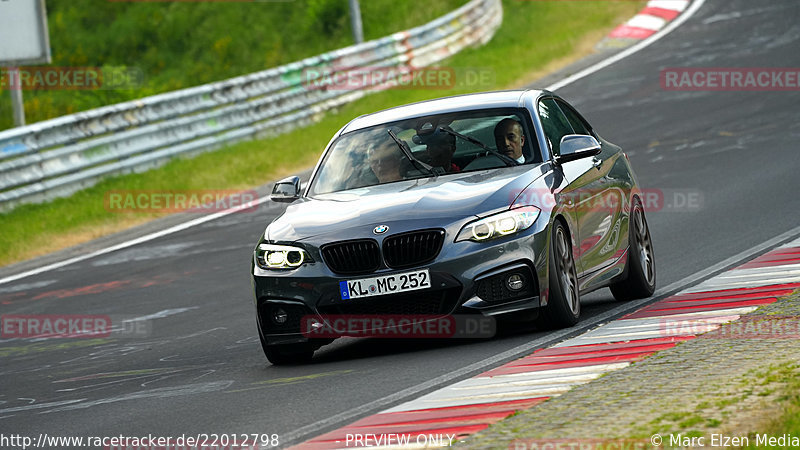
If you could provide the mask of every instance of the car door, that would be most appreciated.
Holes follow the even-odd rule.
[[[572,216],[573,222],[577,224],[577,229],[571,231],[578,277],[582,277],[596,262],[592,256],[597,254],[603,234],[610,229],[610,217],[605,219],[602,212],[593,211],[595,205],[598,201],[596,189],[601,185],[602,171],[595,167],[596,162],[595,158],[584,158],[560,164],[556,169],[561,171],[567,182],[566,188],[561,191],[566,212]],[[570,134],[586,134],[587,130],[581,129],[577,132],[554,97],[546,97],[539,100],[538,111],[544,132],[553,156],[560,155],[560,142],[563,136]],[[603,229],[608,224],[608,230]],[[591,261],[585,262],[585,257]]]
[[[592,158],[585,159],[593,167],[580,177],[582,195],[578,207],[578,216],[580,243],[581,263],[584,274],[597,273],[615,261],[621,240],[622,216],[625,194],[623,190],[610,174],[612,170],[614,157],[618,152],[609,145],[602,144],[601,153]],[[594,135],[589,124],[568,104],[559,98],[554,100],[567,118],[576,134]]]

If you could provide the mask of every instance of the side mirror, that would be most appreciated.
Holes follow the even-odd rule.
[[[290,203],[298,199],[300,195],[300,178],[297,176],[292,176],[276,182],[271,193],[270,198],[272,201]]]
[[[560,145],[560,155],[555,158],[558,163],[564,163],[596,155],[601,152],[601,144],[593,136],[585,135],[566,135],[562,137]]]

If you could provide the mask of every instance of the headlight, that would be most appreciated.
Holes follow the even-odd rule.
[[[487,217],[468,224],[463,227],[456,238],[456,242],[468,240],[479,242],[516,233],[529,228],[536,220],[540,212],[538,208],[531,206],[522,206],[509,211],[504,212]]]
[[[266,244],[260,244],[255,251],[255,260],[259,267],[263,269],[293,269],[298,267],[305,263],[313,261],[309,255],[301,248],[289,246]]]

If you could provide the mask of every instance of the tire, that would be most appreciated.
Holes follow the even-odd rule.
[[[548,304],[541,309],[537,324],[541,327],[548,328],[563,328],[570,327],[578,323],[580,315],[580,295],[572,249],[568,233],[564,225],[559,221],[555,221],[552,228],[549,263],[549,297]]]
[[[309,363],[311,361],[315,348],[311,343],[292,344],[284,345],[267,345],[259,326],[259,336],[263,352],[270,363],[274,365],[297,365]]]
[[[629,231],[629,255],[624,272],[625,279],[609,287],[616,300],[625,301],[650,297],[655,292],[656,278],[655,260],[652,242],[643,207],[637,198],[635,199],[631,213]]]

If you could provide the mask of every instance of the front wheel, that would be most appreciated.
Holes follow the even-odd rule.
[[[556,221],[553,226],[550,250],[549,275],[549,296],[548,303],[540,312],[540,316],[538,320],[539,325],[548,328],[555,327],[564,328],[572,326],[578,322],[580,315],[580,296],[572,248],[567,230],[561,222]]]
[[[611,292],[617,300],[624,301],[649,297],[655,292],[656,276],[654,254],[652,242],[643,207],[637,198],[634,202],[630,219],[628,260],[625,267],[626,279],[610,286]]]

